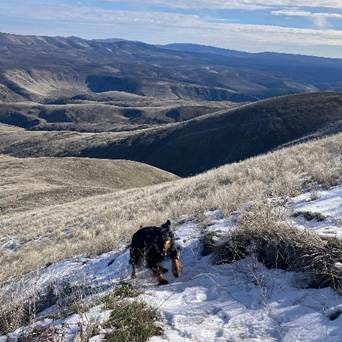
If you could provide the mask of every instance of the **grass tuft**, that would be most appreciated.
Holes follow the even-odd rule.
[[[310,286],[319,288],[330,286],[338,291],[342,291],[342,270],[336,267],[336,263],[342,260],[342,241],[335,238],[324,238],[316,234],[306,230],[302,231],[292,226],[282,217],[282,213],[271,207],[271,204],[258,203],[245,212],[239,220],[236,229],[229,233],[225,240],[215,249],[215,263],[230,263],[241,259],[253,254],[261,262],[267,267],[272,268],[278,268],[290,271],[308,273],[312,276]]]
[[[115,297],[124,298],[131,298],[139,296],[139,295],[143,293],[135,287],[130,283],[126,282],[122,282],[114,291],[113,294]]]
[[[112,331],[105,334],[105,341],[126,342],[142,342],[147,341],[150,337],[160,335],[162,334],[162,330],[156,323],[161,320],[161,317],[157,310],[148,306],[144,301],[133,301],[126,299],[129,297],[136,297],[142,293],[136,289],[131,285],[127,283],[123,283],[112,293],[104,297],[101,301],[104,305],[106,309],[112,310],[109,320],[104,324],[104,328]]]
[[[160,320],[160,316],[156,310],[147,306],[144,302],[120,302],[111,307],[113,311],[110,316],[110,318],[104,326],[106,329],[113,329],[112,333],[107,333],[105,337],[106,341],[119,342],[146,342],[150,337],[160,335],[162,334],[162,329],[155,324]]]

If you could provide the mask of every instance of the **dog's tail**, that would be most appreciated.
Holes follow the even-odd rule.
[[[116,256],[115,258],[108,262],[107,266],[109,266],[113,264],[116,259]],[[126,246],[122,252],[124,252],[131,247],[131,244],[130,244]]]

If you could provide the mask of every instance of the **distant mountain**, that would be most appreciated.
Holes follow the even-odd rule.
[[[75,37],[53,37],[12,35],[1,33],[0,38],[0,102],[14,102],[28,100],[41,102],[51,99],[111,91],[123,91],[135,94],[157,98],[245,102],[293,93],[331,90],[336,91],[342,90],[342,60],[268,53],[260,54],[245,53],[203,46],[175,44],[166,46],[157,46],[136,42],[112,39],[106,40],[87,40]]]
[[[158,128],[140,130],[131,132],[90,134],[63,132],[31,132],[8,126],[0,126],[0,153],[4,153],[22,157],[31,156],[76,156],[111,159],[126,159],[138,161],[153,165],[181,176],[185,176],[198,173],[211,168],[245,159],[300,140],[308,139],[338,132],[342,130],[342,93],[316,93],[310,94],[292,95],[264,100],[234,109],[220,111],[183,122],[166,125]]]
[[[233,50],[215,47],[197,44],[187,43],[172,43],[174,44],[169,44],[162,46],[160,46],[170,50],[187,52],[205,54],[211,54],[220,56],[246,58],[251,56],[252,54],[250,53]]]

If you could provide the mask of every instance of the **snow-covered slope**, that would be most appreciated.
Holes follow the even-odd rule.
[[[171,341],[316,341],[342,342],[342,297],[330,288],[319,289],[305,288],[307,283],[305,275],[266,268],[252,257],[231,264],[213,265],[210,256],[201,256],[201,239],[204,233],[197,224],[187,218],[174,229],[181,249],[184,266],[183,273],[179,279],[174,279],[170,271],[167,275],[170,284],[158,287],[148,271],[141,271],[135,285],[143,289],[143,294],[138,298],[159,309],[163,317],[164,336],[151,338],[151,342]],[[124,249],[92,258],[79,257],[49,266],[38,276],[25,278],[25,288],[31,288],[42,294],[53,284],[55,293],[65,288],[78,288],[89,295],[89,300],[96,294],[106,293],[123,280],[129,280],[130,268],[128,262],[129,252]],[[341,199],[342,187],[336,187],[329,191],[318,192],[317,199],[308,201],[310,194],[306,194],[293,199],[290,204],[294,211],[311,211],[323,213],[330,220],[324,223],[330,226],[334,225],[335,233],[339,228],[338,223],[341,216]],[[52,305],[39,314],[37,324],[63,331],[64,340],[73,341],[78,333],[81,325],[91,322],[100,322],[108,318],[109,312],[97,306],[85,314],[75,314],[65,319],[54,321],[43,318],[57,310],[56,305]],[[233,228],[238,212],[226,219],[219,216],[218,212],[206,213],[212,224],[204,230],[224,233]],[[22,328],[10,335],[14,339],[24,333],[26,328]],[[17,283],[17,293],[21,292],[23,288]],[[101,340],[101,334],[92,340]],[[316,229],[317,225],[313,223],[312,228]],[[320,226],[317,231],[324,228]]]
[[[342,239],[342,186],[338,186],[331,189],[318,191],[311,193],[305,193],[293,199],[290,205],[292,208],[294,213],[301,213],[294,220],[295,224],[302,229],[310,229],[321,235],[331,236],[335,236]],[[308,220],[304,217],[303,213],[310,213],[313,218]]]

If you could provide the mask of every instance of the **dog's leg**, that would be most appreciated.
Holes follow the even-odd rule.
[[[131,278],[134,279],[136,278],[137,270],[137,266],[138,265],[134,264],[133,263],[132,268]]]
[[[129,262],[130,262],[132,266],[132,270],[131,277],[133,279],[135,279],[137,275],[137,269],[139,265],[141,262],[141,256],[139,252],[139,251],[131,249],[130,252],[130,258]]]
[[[178,278],[179,277],[182,270],[182,264],[179,258],[178,257],[176,258],[172,258],[171,260],[171,264],[172,272],[174,276],[174,277]]]
[[[163,268],[161,266],[157,265],[155,265],[152,269],[153,274],[156,278],[158,280],[158,284],[160,285],[164,285],[168,284],[168,282],[164,277],[163,272]]]

